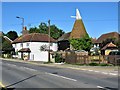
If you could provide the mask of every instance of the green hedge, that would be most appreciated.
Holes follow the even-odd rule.
[[[64,61],[61,54],[57,53],[55,55],[55,62],[58,63],[64,62]]]

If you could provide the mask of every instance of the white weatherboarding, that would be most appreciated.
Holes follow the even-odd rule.
[[[71,18],[76,18],[76,20],[78,20],[82,19],[80,13],[78,9],[76,9],[76,16],[71,16]]]

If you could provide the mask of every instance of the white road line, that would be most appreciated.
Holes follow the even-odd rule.
[[[109,75],[119,75],[114,73],[113,73],[109,73]]]
[[[99,88],[103,88],[105,87],[99,86],[96,87]]]
[[[13,64],[8,64],[6,65],[13,66],[18,66]]]
[[[17,66],[13,64],[12,64],[12,66]]]
[[[101,72],[99,71],[93,71],[96,72]]]
[[[104,72],[100,72],[104,74],[110,74],[105,72]]]
[[[98,86],[96,87],[104,90],[111,90],[113,89],[109,89],[101,86]]]
[[[58,75],[50,73],[45,72],[46,74],[54,76],[63,78],[69,80],[73,81],[77,81],[77,80],[70,78]]]
[[[90,71],[94,71],[92,70],[87,70]]]
[[[80,69],[83,70],[87,70],[85,69]]]
[[[24,67],[20,67],[20,68],[29,70],[33,71],[37,71],[37,70],[30,68]]]

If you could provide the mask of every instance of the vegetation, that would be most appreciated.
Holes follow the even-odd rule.
[[[56,63],[60,63],[64,61],[62,57],[59,53],[56,53],[55,56],[55,61]]]
[[[71,39],[69,40],[71,45],[72,45],[75,50],[83,50],[90,51],[90,50],[92,46],[91,47],[92,43],[91,39],[87,34],[85,37],[77,39]]]
[[[12,40],[16,40],[14,39],[18,38],[18,35],[16,31],[10,31],[6,34],[4,35],[6,36]]]
[[[94,63],[89,63],[89,66],[98,66],[98,63],[96,63],[92,62]]]
[[[113,64],[103,63],[98,64],[100,63],[91,62],[93,63],[86,64],[82,64],[76,63],[78,64],[72,64],[72,65],[85,66],[115,66]]]
[[[37,27],[33,27],[29,29],[29,33],[41,33],[48,34],[49,30],[47,24],[45,23],[39,23],[41,24]],[[57,39],[65,33],[64,31],[60,29],[56,26],[55,25],[51,25],[50,28],[50,34],[52,38]]]
[[[2,39],[2,43],[0,45],[1,49],[0,47],[0,51],[2,51],[2,54],[7,54],[5,56],[9,58],[11,58],[11,56],[14,51],[14,50],[10,41],[5,39],[3,36],[0,36],[0,39]],[[4,55],[1,56],[4,57]]]

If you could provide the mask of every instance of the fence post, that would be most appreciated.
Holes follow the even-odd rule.
[[[100,54],[99,56],[99,65],[100,63]]]
[[[84,64],[86,64],[86,58],[84,54],[83,58],[84,56]]]

